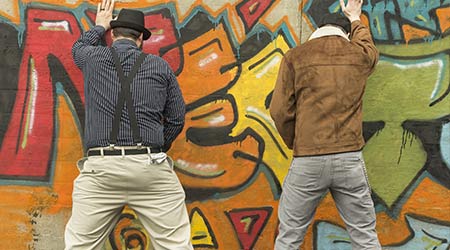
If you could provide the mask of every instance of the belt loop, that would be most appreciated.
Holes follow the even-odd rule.
[[[148,165],[151,165],[153,161],[152,160],[151,151],[150,147],[146,147],[148,155]]]
[[[125,149],[123,146],[121,149],[122,158],[125,158]]]
[[[109,146],[109,150],[114,150],[115,144],[110,144]]]
[[[104,156],[104,149],[102,148],[100,148],[100,152],[103,159]]]

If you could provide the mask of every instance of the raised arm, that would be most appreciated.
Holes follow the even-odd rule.
[[[348,0],[347,4],[344,3],[344,0],[340,0],[340,4],[343,12],[348,19],[351,23],[351,43],[352,43],[361,48],[363,53],[367,55],[368,73],[369,74],[372,72],[377,62],[379,57],[379,53],[373,41],[370,31],[366,26],[361,23],[360,19],[362,3],[362,0]]]
[[[82,34],[80,38],[75,42],[72,48],[72,54],[75,64],[81,69],[85,66],[86,62],[94,48],[99,45],[105,33],[110,27],[110,22],[113,18],[112,17],[114,6],[114,0],[104,0],[98,4],[96,20],[96,24],[94,28]]]

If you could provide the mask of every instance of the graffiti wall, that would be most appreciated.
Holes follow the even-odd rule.
[[[291,152],[285,147],[270,118],[268,109],[280,61],[287,50],[304,42],[314,29],[322,14],[339,11],[339,2],[334,0],[245,0],[215,1],[211,0],[137,1],[118,1],[116,8],[138,8],[146,13],[145,22],[154,35],[143,45],[144,52],[158,55],[166,59],[176,73],[187,105],[186,126],[170,150],[179,177],[186,191],[188,210],[192,224],[192,241],[196,249],[272,249],[277,232],[277,209],[283,180],[289,167]],[[381,55],[377,69],[368,81],[364,105],[364,137],[367,143],[364,153],[376,207],[380,240],[385,249],[449,249],[450,239],[450,37],[450,1],[364,0],[362,20],[370,29]],[[82,74],[73,63],[70,50],[74,41],[95,23],[96,1],[59,0],[23,1],[0,0],[0,208],[1,249],[63,249],[64,227],[71,213],[72,182],[78,174],[75,163],[83,154],[84,98]],[[302,249],[351,250],[349,239],[330,195],[326,195],[321,202]],[[125,208],[116,226],[105,245],[105,249],[152,249],[149,236],[132,210]]]

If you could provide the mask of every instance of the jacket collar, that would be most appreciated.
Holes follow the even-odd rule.
[[[313,32],[308,40],[312,40],[313,39],[322,37],[327,36],[340,36],[344,38],[349,41],[347,34],[345,34],[343,30],[337,27],[331,26],[324,26],[317,29]]]

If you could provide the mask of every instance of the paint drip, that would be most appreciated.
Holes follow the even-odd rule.
[[[409,139],[409,146],[411,147],[413,143],[413,141],[417,139],[417,136],[412,132],[404,128],[403,130],[402,137],[402,143],[400,149],[400,154],[397,163],[398,164],[400,163],[403,151],[403,149],[405,149]]]

